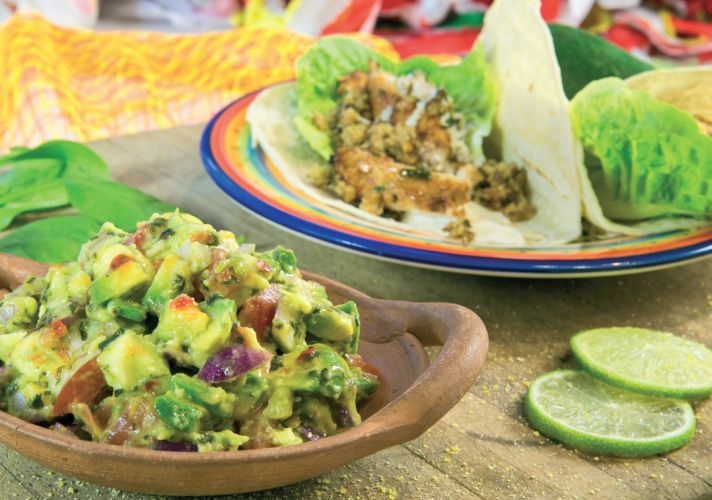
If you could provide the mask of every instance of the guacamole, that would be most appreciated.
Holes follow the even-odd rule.
[[[361,422],[357,406],[379,388],[378,372],[359,356],[359,314],[355,303],[332,304],[322,284],[302,279],[294,252],[280,246],[260,253],[252,245],[241,243],[232,232],[220,231],[190,215],[178,212],[154,215],[129,234],[108,222],[81,250],[76,262],[51,266],[45,275],[30,278],[0,301],[0,409],[23,419],[89,440],[119,445],[177,451],[219,451],[291,445],[331,435]]]

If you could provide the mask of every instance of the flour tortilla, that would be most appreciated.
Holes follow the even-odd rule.
[[[516,226],[526,235],[541,233],[546,239],[540,243],[559,244],[573,240],[581,236],[581,201],[578,175],[576,169],[581,147],[573,135],[559,66],[550,32],[540,13],[540,3],[536,0],[496,0],[487,12],[482,33],[477,42],[484,45],[487,58],[499,80],[500,90],[499,104],[494,121],[495,133],[491,138],[490,145],[503,160],[526,168],[531,190],[531,200],[537,211],[536,217]]]

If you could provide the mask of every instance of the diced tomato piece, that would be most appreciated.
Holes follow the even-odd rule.
[[[53,320],[45,327],[41,329],[39,338],[41,346],[46,349],[55,351],[60,354],[66,355],[66,335],[68,331],[68,328],[65,322],[61,320]]]
[[[170,303],[170,307],[177,310],[190,308],[197,307],[197,303],[195,301],[191,296],[185,295],[180,295],[174,299]]]
[[[49,325],[50,332],[56,337],[60,337],[64,336],[67,332],[67,326],[63,321],[59,320],[53,320]]]
[[[111,260],[109,267],[111,270],[119,268],[122,265],[130,260],[131,260],[129,256],[123,254],[119,254]]]
[[[124,243],[126,246],[134,245],[137,249],[142,250],[145,243],[148,232],[148,224],[144,224],[139,225],[138,229],[127,238]]]
[[[215,242],[215,235],[208,231],[199,231],[201,232],[192,233],[189,238],[191,242],[194,242],[206,244],[210,244]]]
[[[107,443],[115,445],[126,445],[131,446],[131,440],[141,433],[145,427],[145,421],[155,421],[158,417],[154,413],[152,399],[149,395],[143,395],[124,402],[123,407],[107,421],[106,431]]]
[[[263,273],[268,273],[272,271],[272,269],[270,265],[264,260],[260,259],[257,264],[257,270]]]
[[[265,331],[267,327],[271,326],[278,304],[281,294],[276,287],[271,286],[264,289],[254,296],[248,299],[238,314],[238,319],[243,326],[247,326],[253,328],[260,342],[264,339]]]
[[[317,356],[318,353],[316,348],[312,345],[310,345],[300,353],[297,358],[298,361],[305,362]]]
[[[72,405],[76,403],[85,403],[89,405],[93,404],[98,398],[107,385],[106,381],[99,365],[96,357],[94,357],[79,368],[64,384],[58,395],[52,410],[52,416],[59,416],[71,412]]]
[[[215,267],[219,263],[228,258],[229,258],[229,252],[227,249],[219,247],[213,247],[211,250],[212,267]]]
[[[360,368],[364,373],[368,373],[377,376],[380,380],[381,376],[380,371],[373,365],[363,359],[363,357],[357,354],[347,354],[345,357],[350,367],[355,368]]]

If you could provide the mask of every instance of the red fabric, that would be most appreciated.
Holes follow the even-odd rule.
[[[606,39],[624,49],[629,51],[637,49],[647,52],[651,49],[651,45],[646,35],[635,29],[624,25],[613,25],[605,35]]]
[[[712,39],[712,24],[708,23],[675,17],[671,17],[671,22],[677,34],[689,37],[704,36],[705,38]]]
[[[438,29],[424,30],[417,33],[392,30],[377,30],[375,34],[386,38],[403,58],[419,54],[433,55],[438,54],[464,54],[470,50],[480,31],[480,28],[463,28],[459,29]]]
[[[324,35],[339,33],[357,32],[366,30],[370,32],[373,28],[378,13],[381,9],[381,0],[351,0],[348,7],[343,10],[338,16],[326,25],[322,31]]]
[[[542,16],[546,22],[552,22],[556,20],[560,14],[561,10],[561,0],[541,0],[541,9]]]

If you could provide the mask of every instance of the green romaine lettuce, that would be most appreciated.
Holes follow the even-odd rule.
[[[357,70],[366,71],[372,59],[382,69],[400,76],[418,70],[424,73],[429,81],[442,88],[452,97],[456,110],[464,115],[474,157],[481,158],[481,141],[491,130],[497,97],[495,81],[482,49],[477,46],[456,65],[440,65],[427,57],[417,56],[398,62],[389,59],[352,38],[340,36],[323,37],[296,62],[297,92],[297,112],[295,123],[300,133],[311,147],[325,159],[329,159],[333,152],[328,134],[313,126],[312,118],[315,113],[327,115],[337,106],[336,89],[340,78]]]
[[[628,88],[622,79],[611,77],[592,82],[582,89],[571,102],[572,125],[584,148],[588,175],[605,214],[612,219],[639,220],[665,215],[683,215],[704,217],[712,215],[712,138],[702,132],[696,120],[686,112],[652,97],[646,92]]]

